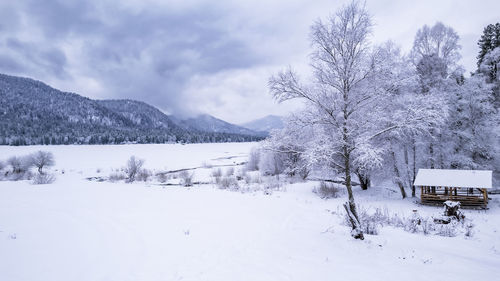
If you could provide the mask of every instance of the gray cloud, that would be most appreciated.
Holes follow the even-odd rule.
[[[275,105],[267,92],[267,78],[279,69],[290,64],[306,74],[308,69],[307,58],[309,52],[308,31],[313,20],[335,11],[342,4],[326,0],[311,1],[157,1],[153,0],[101,1],[48,0],[43,2],[32,0],[0,2],[0,72],[32,77],[46,82],[58,88],[95,98],[132,98],[150,103],[170,113],[185,114],[204,112],[235,122],[241,122],[268,114],[285,113],[292,105]],[[460,2],[451,13],[451,8],[457,1],[437,3],[431,0],[415,2],[368,1],[367,5],[376,22],[374,43],[392,39],[409,49],[416,30],[424,24],[432,24],[438,20],[454,27],[466,42],[463,51],[464,62],[468,70],[473,67],[474,47],[469,41],[480,34],[484,25],[495,16],[493,7],[484,12],[492,15],[471,15],[471,2]],[[460,21],[465,21],[471,25],[461,25]]]

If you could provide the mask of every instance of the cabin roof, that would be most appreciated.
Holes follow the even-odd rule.
[[[474,188],[492,188],[492,171],[486,170],[458,170],[436,169],[419,169],[414,184],[416,186],[434,186],[451,187]]]

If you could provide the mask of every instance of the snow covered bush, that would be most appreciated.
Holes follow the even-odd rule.
[[[127,175],[122,171],[118,170],[113,172],[109,175],[108,180],[111,182],[115,182],[127,179]]]
[[[222,169],[220,168],[213,168],[211,172],[211,176],[213,179],[213,183],[215,184],[219,184],[221,180],[222,174]]]
[[[129,182],[131,182],[135,181],[136,177],[136,176],[140,171],[145,161],[141,159],[137,159],[135,156],[131,156],[127,162],[126,166],[124,170],[126,174],[128,183]]]
[[[163,172],[159,172],[157,173],[156,174],[156,178],[157,178],[159,182],[164,183],[170,179],[170,175],[166,174],[168,173]]]
[[[318,187],[313,188],[313,192],[317,194],[320,198],[324,199],[337,198],[341,196],[342,194],[342,189],[338,187],[331,183],[328,183],[324,181],[321,181]]]
[[[233,175],[227,176],[228,175],[221,177],[219,182],[218,185],[219,188],[222,189],[238,190],[239,188],[239,184],[236,178],[237,177],[231,176]]]
[[[152,172],[150,170],[146,169],[140,169],[136,176],[136,180],[140,181],[144,181],[144,182],[148,181],[152,174]]]
[[[275,151],[265,150],[267,151],[263,151],[259,162],[259,171],[264,175],[273,175],[271,176],[282,174],[285,169],[285,167],[282,159],[280,153],[274,152]]]
[[[470,222],[465,224],[465,231],[464,235],[469,238],[473,236],[474,232],[473,228],[474,226],[474,224]]]
[[[261,183],[264,194],[268,195],[272,194],[273,191],[283,191],[285,186],[281,183],[279,179],[275,177],[266,177],[264,181]]]
[[[360,226],[363,233],[368,234],[377,235],[380,227],[390,226],[403,229],[408,232],[417,234],[420,233],[426,235],[437,235],[447,237],[454,237],[461,233],[466,237],[469,237],[473,235],[473,228],[474,226],[470,220],[464,221],[452,220],[448,223],[444,224],[434,222],[436,221],[435,217],[431,217],[421,216],[415,209],[409,217],[398,213],[390,213],[387,208],[376,208],[374,212],[371,212],[360,205],[358,214],[359,216]],[[344,212],[340,212],[336,214],[343,217],[343,224],[347,226],[351,226],[348,216]]]
[[[226,169],[225,174],[226,176],[230,176],[234,175],[234,167],[230,167]]]
[[[30,171],[30,169],[33,165],[30,156],[26,156],[22,157],[13,156],[8,159],[6,163],[7,163],[7,165],[11,167],[11,170],[6,172],[5,174],[9,180],[17,180],[30,179],[32,175]]]
[[[55,177],[53,174],[47,173],[38,173],[33,177],[32,184],[38,185],[45,184],[50,184],[54,182],[55,181]]]
[[[206,161],[203,161],[202,163],[202,167],[205,168],[212,168],[213,166],[210,162]]]
[[[237,180],[245,180],[243,179],[247,176],[247,172],[246,168],[241,168],[243,169],[238,169],[236,173],[236,176]]]
[[[190,172],[186,170],[180,171],[178,175],[181,181],[181,185],[188,187],[193,185],[194,172]]]
[[[252,148],[249,154],[248,163],[247,161],[246,167],[248,171],[255,171],[259,169],[260,155],[260,150],[261,149],[253,147],[255,148]]]

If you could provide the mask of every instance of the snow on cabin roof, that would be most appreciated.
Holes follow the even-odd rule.
[[[419,169],[414,184],[416,186],[433,186],[452,187],[475,188],[492,188],[492,171],[484,170],[458,170],[436,169]]]

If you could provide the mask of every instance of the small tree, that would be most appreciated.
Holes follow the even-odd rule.
[[[18,174],[23,172],[24,168],[23,159],[22,159],[19,157],[15,156],[8,158],[7,163],[10,167],[11,165],[12,173],[14,174]]]
[[[39,173],[43,175],[43,168],[45,167],[49,167],[54,166],[55,162],[53,154],[51,152],[43,151],[39,151],[31,155],[31,161],[33,165],[37,168]]]
[[[140,159],[138,159],[134,156],[131,156],[127,162],[127,166],[125,168],[125,173],[127,174],[127,178],[128,182],[132,182],[135,181],[136,176],[142,167],[144,163],[144,160]]]

